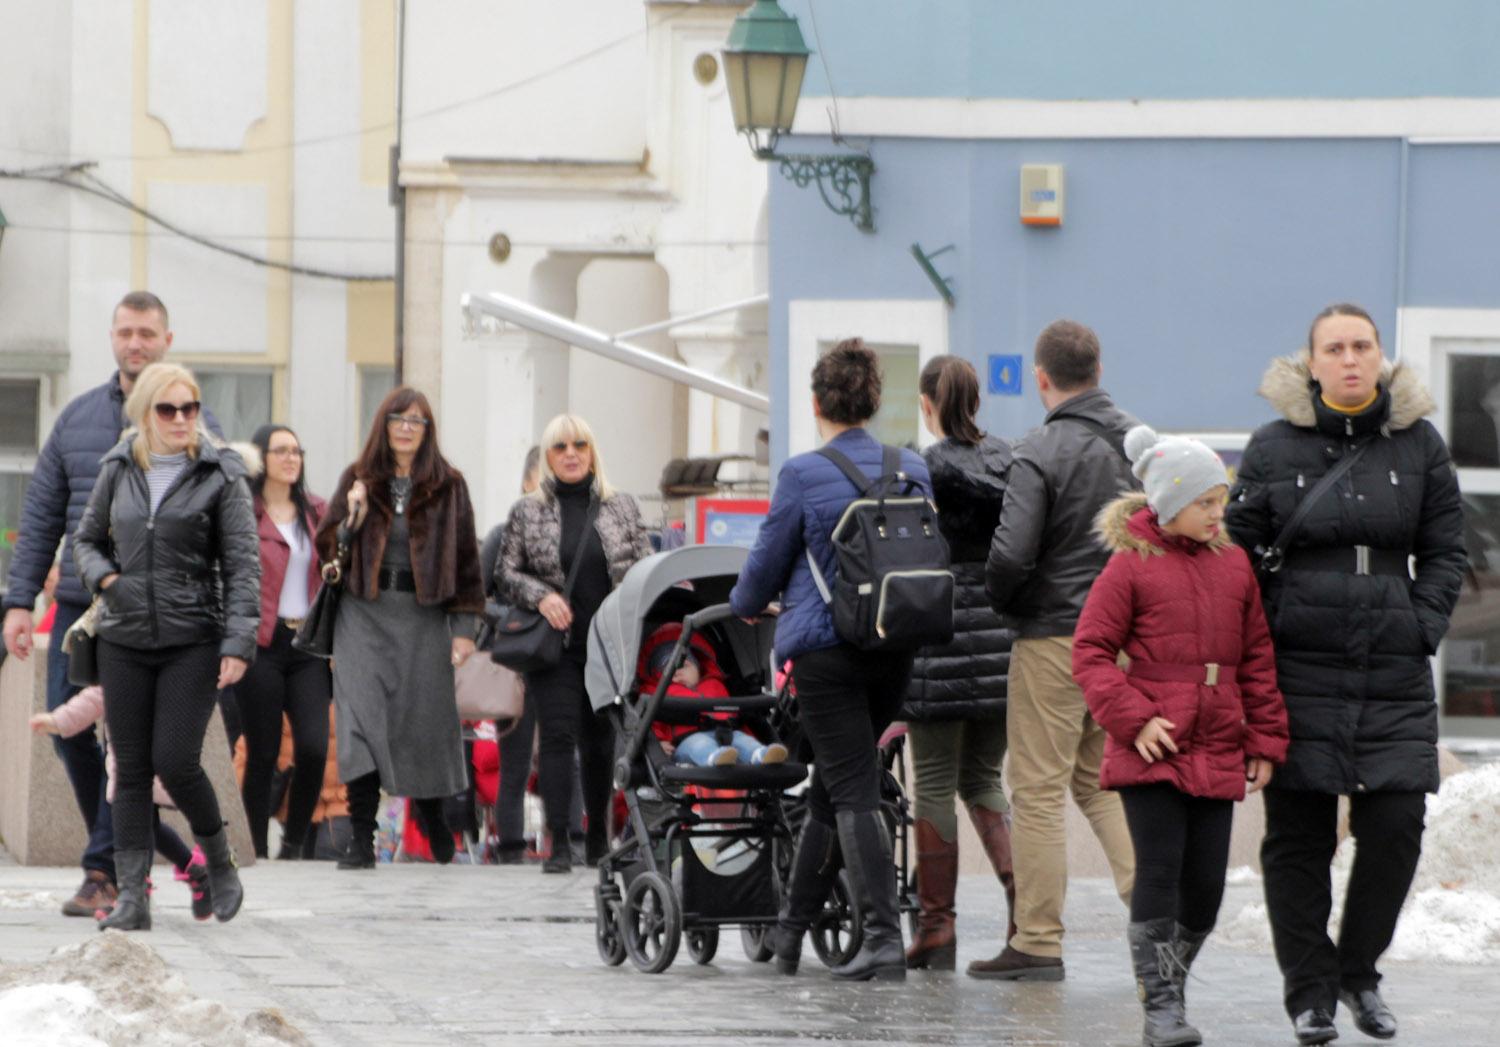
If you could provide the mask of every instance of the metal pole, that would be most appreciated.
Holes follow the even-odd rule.
[[[404,384],[404,356],[405,232],[406,228],[405,191],[401,186],[399,172],[402,150],[402,121],[404,106],[404,59],[406,2],[398,0],[398,50],[396,124],[396,141],[392,148],[389,174],[390,200],[396,211],[395,219],[394,320],[394,363],[395,385]]]
[[[464,294],[461,299],[461,308],[472,322],[480,314],[488,315],[565,343],[762,412],[769,414],[769,399],[766,395],[663,357],[643,348],[622,342],[604,333],[507,295],[491,292],[482,294]]]
[[[762,294],[730,303],[620,332],[612,337],[617,341],[672,328],[691,322],[751,307],[767,304],[769,300],[769,294]]]

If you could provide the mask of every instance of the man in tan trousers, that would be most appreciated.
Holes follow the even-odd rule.
[[[1099,509],[1136,483],[1123,452],[1123,434],[1138,422],[1115,406],[1100,385],[1100,347],[1094,331],[1075,322],[1060,319],[1041,332],[1034,351],[1034,371],[1040,397],[1048,411],[1044,424],[1017,443],[1005,501],[986,565],[987,592],[993,606],[1019,635],[1012,652],[1007,711],[1012,799],[1016,932],[996,958],[971,963],[967,974],[982,978],[1051,981],[1062,980],[1062,916],[1067,884],[1065,804],[1069,792],[1088,819],[1109,860],[1118,892],[1128,904],[1134,873],[1133,849],[1118,795],[1098,788],[1105,733],[1092,719],[1071,673],[1072,635],[1090,587],[1109,556],[1091,530]]]

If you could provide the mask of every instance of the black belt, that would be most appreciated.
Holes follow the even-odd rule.
[[[382,568],[378,574],[378,587],[382,590],[393,590],[416,593],[415,576],[411,570],[386,569]]]
[[[1389,575],[1410,579],[1409,553],[1403,550],[1374,548],[1364,545],[1295,549],[1285,554],[1284,569],[1310,570],[1349,573],[1360,575]]]

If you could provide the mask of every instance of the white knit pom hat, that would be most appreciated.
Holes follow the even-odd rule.
[[[1160,436],[1148,426],[1138,425],[1127,432],[1124,443],[1127,456],[1133,464],[1132,471],[1142,481],[1148,502],[1162,525],[1169,523],[1180,511],[1207,491],[1229,482],[1226,468],[1219,455],[1200,441],[1180,436]]]

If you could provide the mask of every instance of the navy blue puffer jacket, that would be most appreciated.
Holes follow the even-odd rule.
[[[836,578],[837,566],[830,534],[846,508],[860,493],[832,461],[812,451],[789,458],[781,467],[768,516],[757,535],[756,543],[729,597],[734,614],[744,617],[756,616],[779,594],[783,609],[777,621],[774,645],[777,659],[793,659],[806,652],[839,646],[830,611],[817,590],[805,553],[810,550],[826,580]],[[827,445],[841,452],[873,480],[879,476],[883,446],[862,427],[838,433]],[[915,451],[901,450],[901,468],[930,498],[931,486],[926,464]]]
[[[67,537],[56,596],[58,601],[82,609],[92,600],[78,580],[72,559],[72,538],[100,471],[102,459],[118,442],[127,424],[124,414],[125,399],[116,372],[107,382],[77,396],[63,409],[41,451],[28,485],[20,525],[20,533],[3,602],[4,609],[32,607],[54,560],[58,542]],[[204,421],[215,435],[222,435],[216,420],[205,410]]]

